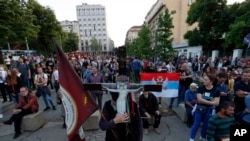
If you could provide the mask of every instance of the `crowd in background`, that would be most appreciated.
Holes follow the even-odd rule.
[[[115,56],[98,56],[94,57],[88,56],[71,58],[69,54],[67,57],[75,70],[84,83],[115,83],[117,78],[120,74],[119,66],[121,63],[125,63],[125,75],[129,77],[131,82],[138,83],[140,82],[140,73],[145,72],[170,72],[168,73],[176,72],[180,73],[179,89],[176,107],[177,106],[184,101],[188,116],[187,126],[191,128],[190,140],[194,139],[200,122],[203,121],[203,127],[201,133],[201,139],[206,138],[206,133],[208,128],[210,134],[212,129],[209,123],[209,120],[213,113],[218,113],[224,108],[225,110],[229,106],[234,107],[234,105],[226,104],[222,108],[218,106],[225,101],[235,103],[235,114],[244,111],[250,112],[250,107],[246,107],[250,104],[245,104],[245,97],[250,94],[250,83],[248,83],[250,78],[249,59],[242,57],[237,57],[233,60],[231,56],[220,57],[213,59],[205,56],[189,58],[182,56],[169,58],[168,60],[161,60],[158,56],[153,62],[145,59],[141,59],[134,57],[127,57],[126,62],[120,62],[119,57]],[[18,61],[16,61],[10,57],[5,58],[5,64],[0,66],[0,90],[3,98],[3,102],[12,101],[18,104],[18,97],[20,88],[24,86],[31,90],[39,91],[46,105],[44,111],[51,109],[56,110],[54,103],[50,96],[50,91],[56,88],[56,93],[59,88],[58,80],[59,80],[56,57],[52,55],[47,58],[41,57],[20,57]],[[92,94],[98,101],[99,107],[102,108],[102,92],[98,91],[93,91]],[[169,105],[170,110],[174,105],[174,100],[177,98],[171,98]],[[161,98],[158,98],[159,107],[161,107]],[[203,112],[204,108],[206,110],[205,115]],[[240,120],[240,116],[235,118]],[[98,79],[94,76],[99,75]]]

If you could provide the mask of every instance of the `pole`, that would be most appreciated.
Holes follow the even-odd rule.
[[[27,39],[27,37],[25,37],[26,47],[29,52],[29,47]]]

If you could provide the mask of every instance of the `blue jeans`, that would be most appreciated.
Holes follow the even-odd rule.
[[[195,139],[195,137],[199,127],[200,127],[200,123],[203,122],[201,132],[201,137],[203,138],[207,137],[206,136],[208,121],[211,116],[212,108],[209,108],[206,113],[201,113],[197,108],[194,114],[194,123],[191,130],[190,137],[191,139]]]
[[[53,108],[54,105],[52,99],[48,91],[48,90],[47,86],[41,86],[43,87],[39,87],[38,90],[40,92],[44,102],[47,108],[48,106],[49,108],[49,102]]]

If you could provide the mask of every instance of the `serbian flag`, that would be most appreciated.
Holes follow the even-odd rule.
[[[178,97],[178,93],[179,85],[180,74],[178,73],[162,73],[158,72],[160,73],[142,73],[140,74],[140,78],[141,82],[139,82],[143,85],[155,84],[156,85],[162,85],[162,91],[160,92],[152,92],[155,96],[160,97]]]
[[[60,47],[56,44],[57,57],[58,65],[59,77],[60,91],[62,94],[62,101],[65,111],[65,120],[67,127],[67,134],[69,141],[85,141],[85,136],[82,128],[82,124],[88,119],[88,117],[98,109],[97,105],[89,93],[84,90],[83,84],[81,80],[75,71],[72,66],[68,61],[66,57]]]

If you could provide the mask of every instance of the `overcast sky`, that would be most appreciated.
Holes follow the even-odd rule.
[[[54,10],[56,16],[59,21],[68,20],[77,20],[76,11],[76,5],[81,5],[82,3],[93,4],[100,4],[106,7],[107,19],[108,33],[112,40],[114,40],[115,44],[116,47],[124,44],[126,33],[130,27],[137,25],[142,25],[146,15],[152,6],[157,0],[37,0],[41,5],[45,6],[49,6],[50,8]],[[229,5],[230,4],[236,2],[241,2],[245,0],[228,0]]]

